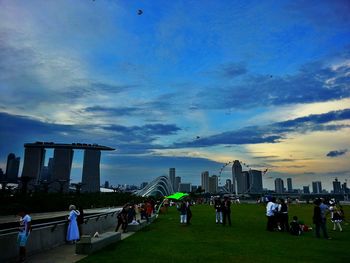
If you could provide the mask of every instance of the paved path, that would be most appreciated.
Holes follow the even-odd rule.
[[[79,255],[75,253],[75,245],[70,244],[66,244],[40,253],[29,256],[27,261],[25,262],[32,263],[73,263],[78,261],[88,256],[86,255]],[[136,232],[129,232],[125,233],[122,233],[121,238],[122,240],[134,234]],[[114,229],[110,229],[109,231],[114,231]]]

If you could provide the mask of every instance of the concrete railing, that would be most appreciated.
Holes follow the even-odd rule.
[[[40,224],[34,224],[26,246],[28,255],[33,254],[62,245],[66,243],[66,236],[68,224],[68,220],[63,220]],[[116,226],[117,222],[117,214],[122,209],[111,209],[111,211],[98,214],[85,216],[83,225],[82,226],[82,234],[87,235],[92,235],[96,232],[102,233]],[[0,257],[0,262],[10,262],[18,256],[18,246],[17,242],[18,228],[12,228],[14,229],[0,230],[0,246],[1,250]]]

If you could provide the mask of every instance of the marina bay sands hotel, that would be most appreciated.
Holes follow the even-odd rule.
[[[49,190],[51,192],[57,192],[59,191],[68,192],[74,149],[84,150],[84,154],[81,191],[84,192],[100,192],[100,167],[101,151],[112,151],[116,149],[96,144],[85,144],[79,143],[65,144],[61,144],[50,142],[36,142],[34,143],[28,143],[24,144],[25,150],[24,162],[23,166],[22,177],[26,177],[31,179],[32,183],[40,185],[41,179],[40,177],[44,166],[46,149],[54,149],[53,161],[51,165],[51,174]]]

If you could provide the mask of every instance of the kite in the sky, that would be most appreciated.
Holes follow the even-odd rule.
[[[137,14],[140,15],[144,14],[142,13],[144,12],[140,9],[139,9]]]

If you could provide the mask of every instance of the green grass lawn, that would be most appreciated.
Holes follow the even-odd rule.
[[[350,225],[343,225],[344,232],[333,232],[330,221],[328,225],[328,233],[334,239],[330,240],[316,238],[314,232],[305,233],[301,236],[293,236],[288,233],[274,232],[266,232],[265,208],[263,205],[249,204],[241,204],[232,206],[232,227],[215,224],[215,212],[212,206],[204,205],[192,207],[193,217],[192,224],[188,226],[179,224],[179,214],[175,207],[170,208],[167,214],[161,214],[155,222],[138,232],[134,235],[83,259],[81,263],[94,262],[130,262],[135,263],[164,262],[168,263],[193,262],[256,262],[280,262],[284,263],[315,262],[319,263],[324,262],[330,263],[337,262],[350,262]],[[307,224],[312,226],[313,205],[291,205],[289,209],[289,217],[296,215]],[[350,217],[350,207],[344,206],[346,216]]]

